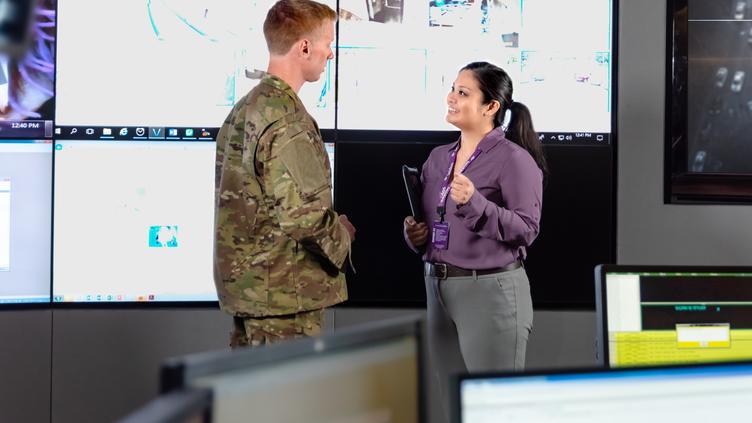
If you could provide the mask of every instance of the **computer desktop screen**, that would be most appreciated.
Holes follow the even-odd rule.
[[[213,279],[214,168],[215,144],[210,141],[90,141],[58,140],[55,144],[54,239],[53,260],[53,302],[171,301],[216,301]]]
[[[453,423],[479,423],[512,422],[539,423],[557,422],[562,423],[588,423],[679,422],[696,423],[712,421],[739,421],[752,412],[752,364],[741,363],[644,369],[633,369],[573,371],[550,373],[463,376],[456,384],[457,392],[453,402],[454,412]]]
[[[352,422],[387,423],[410,423],[421,422],[420,367],[420,337],[416,333],[417,323],[410,322],[404,325],[374,330],[355,328],[320,338],[292,341],[267,347],[241,350],[174,360],[163,368],[163,390],[166,380],[181,381],[172,388],[184,386],[196,388],[210,388],[214,393],[213,421],[219,423],[248,421],[250,415],[254,420],[279,423],[307,422],[314,423],[348,423]]]
[[[0,304],[48,303],[50,299],[50,250],[51,238],[52,140],[0,140]]]
[[[186,140],[182,133],[172,139],[167,132],[166,139],[115,140],[105,136],[98,140],[58,140],[55,144],[54,233],[53,266],[53,301],[57,303],[168,302],[217,301],[213,275],[213,259],[215,167],[215,144],[212,140]],[[333,169],[334,143],[325,143],[325,147]]]
[[[76,127],[83,128],[119,127],[194,128],[213,131],[221,125],[235,103],[259,82],[250,78],[245,75],[257,69],[266,70],[269,55],[262,29],[264,19],[274,0],[193,1],[165,0],[132,1],[104,0],[93,2],[85,0],[59,0],[56,123],[64,135]],[[331,61],[317,83],[306,84],[299,94],[308,111],[322,128],[334,128],[334,82],[336,63]],[[333,1],[328,1],[330,7],[337,7]]]
[[[606,365],[612,367],[690,363],[752,359],[752,268],[667,266],[630,266],[607,265],[596,268],[596,303],[599,356]]]
[[[505,69],[514,82],[514,99],[530,107],[537,132],[545,135],[543,142],[582,142],[607,143],[612,129],[612,53],[614,5],[612,0],[583,0],[572,2],[553,0],[507,0],[485,1],[461,0],[434,0],[423,2],[408,0],[340,0],[337,129],[420,130],[455,130],[445,120],[447,95],[460,69],[472,61],[488,61]]]

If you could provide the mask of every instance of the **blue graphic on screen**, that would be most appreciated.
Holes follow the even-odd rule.
[[[174,248],[178,247],[178,226],[151,226],[149,230],[149,247],[162,248]]]

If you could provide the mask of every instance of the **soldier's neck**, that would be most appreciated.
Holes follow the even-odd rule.
[[[271,56],[269,63],[267,73],[271,74],[283,80],[293,89],[297,94],[305,81],[302,74],[299,64],[295,63],[283,57],[277,57]]]

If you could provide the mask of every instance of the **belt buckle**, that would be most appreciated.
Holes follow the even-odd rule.
[[[434,263],[434,274],[437,279],[446,279],[448,271],[446,263]]]

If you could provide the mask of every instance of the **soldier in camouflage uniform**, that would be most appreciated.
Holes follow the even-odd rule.
[[[270,9],[264,24],[264,32],[270,52],[268,72],[256,72],[261,82],[237,103],[222,126],[217,139],[216,171],[215,280],[221,308],[235,318],[230,347],[263,344],[296,337],[316,335],[320,333],[324,308],[347,300],[347,294],[343,269],[356,231],[344,215],[339,215],[332,209],[330,176],[331,170],[318,126],[306,110],[297,94],[303,83],[317,81],[333,54],[330,47],[334,36],[335,12],[327,6],[308,0],[281,0]]]

